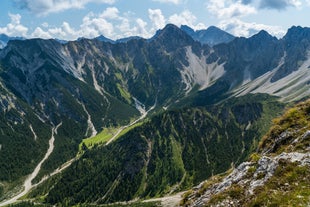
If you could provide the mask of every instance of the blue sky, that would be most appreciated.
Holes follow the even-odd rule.
[[[154,35],[157,29],[161,29],[168,23],[172,23],[178,26],[184,24],[189,26],[196,30],[201,29],[205,29],[212,25],[216,26],[237,36],[250,36],[263,29],[276,36],[281,37],[286,33],[287,29],[293,25],[299,25],[305,27],[310,27],[310,0],[1,0],[0,9],[0,33],[4,33],[10,36],[21,36],[29,38],[55,38],[68,40],[72,40],[82,37],[92,38],[101,35],[103,35],[111,39],[117,39],[130,36],[140,36],[148,38]]]

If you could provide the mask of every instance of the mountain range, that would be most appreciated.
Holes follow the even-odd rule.
[[[3,49],[7,44],[10,40],[23,40],[26,38],[20,37],[10,37],[4,34],[0,34],[0,49]]]
[[[191,28],[185,25],[183,25],[179,28],[182,30],[192,37],[193,39],[198,41],[203,44],[206,44],[210,46],[213,46],[218,44],[231,42],[235,37],[232,35],[214,26],[211,26],[205,30],[199,30],[195,31]]]
[[[269,129],[272,119],[282,112],[285,106],[310,97],[310,61],[309,57],[310,45],[310,28],[292,27],[283,38],[278,39],[263,31],[249,38],[235,37],[214,27],[205,30],[195,31],[186,26],[180,27],[169,24],[149,39],[135,37],[114,41],[101,37],[90,39],[81,38],[76,41],[45,40],[41,39],[10,40],[4,48],[0,50],[0,104],[2,111],[0,118],[0,200],[5,200],[18,193],[28,175],[35,175],[29,180],[32,191],[28,196],[48,205],[100,204],[158,197],[188,189],[215,174],[224,172],[232,166],[246,160],[257,146],[260,139]],[[35,189],[34,183],[41,183]],[[39,164],[46,155],[46,160]],[[37,166],[38,172],[33,174]]]

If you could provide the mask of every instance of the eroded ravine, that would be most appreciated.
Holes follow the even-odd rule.
[[[25,181],[23,186],[24,190],[17,195],[12,198],[1,203],[0,202],[0,206],[3,206],[11,204],[15,202],[20,198],[27,194],[31,189],[37,186],[45,181],[52,176],[58,174],[70,166],[78,157],[76,157],[68,161],[60,167],[50,174],[42,178],[40,182],[33,184],[31,183],[33,179],[37,176],[40,170],[42,165],[48,158],[53,151],[54,149],[54,134],[57,134],[57,129],[61,126],[62,122],[60,124],[53,128],[52,129],[52,135],[50,140],[49,141],[49,147],[44,157],[38,164],[34,170]],[[141,113],[141,116],[129,124],[121,127],[114,135],[106,144],[107,145],[108,145],[125,129],[131,126],[144,119],[148,114],[151,111],[156,107],[156,102],[148,111],[144,111],[144,113]]]
[[[0,206],[3,206],[11,204],[15,202],[20,198],[27,194],[34,186],[32,183],[32,181],[38,174],[40,170],[42,165],[49,157],[53,151],[54,149],[54,143],[55,139],[54,135],[57,134],[57,129],[63,124],[61,123],[54,127],[52,129],[52,133],[51,137],[49,141],[49,147],[45,155],[41,161],[38,164],[32,173],[28,176],[23,185],[24,190],[12,198],[1,203],[0,202]]]

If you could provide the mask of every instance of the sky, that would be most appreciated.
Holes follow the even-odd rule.
[[[74,40],[80,37],[93,38],[101,35],[114,40],[131,36],[140,36],[146,38],[150,38],[155,34],[157,30],[164,28],[166,24],[171,23],[178,26],[183,25],[187,25],[196,30],[205,29],[211,26],[216,26],[236,36],[241,36],[248,37],[256,33],[261,30],[265,30],[271,34],[279,38],[283,37],[289,28],[294,25],[306,27],[310,27],[310,0],[0,0],[0,34],[3,33],[9,36],[20,36],[28,38],[45,38],[43,39],[55,38],[65,40]]]

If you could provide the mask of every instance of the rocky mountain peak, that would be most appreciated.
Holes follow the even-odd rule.
[[[108,42],[112,43],[116,42],[102,35],[99,36],[95,38],[94,39],[104,42]]]
[[[224,34],[231,37],[233,40],[234,36],[226,32],[215,26],[211,26],[209,27],[205,30],[199,30],[196,32],[204,31],[210,34],[219,34],[224,35]]]
[[[195,35],[195,31],[190,27],[186,25],[181,25],[180,29],[187,33],[188,34],[192,36]]]
[[[211,26],[206,29],[194,31],[193,29],[185,25],[182,25],[181,27],[181,31],[182,30],[192,37],[194,40],[198,41],[203,44],[208,44],[206,45],[213,46],[222,43],[227,43],[231,41],[235,38],[234,36],[222,30],[217,27],[213,26]]]
[[[39,60],[46,59],[45,55],[49,54],[52,55],[53,51],[58,49],[61,47],[61,43],[54,39],[45,40],[43,39],[36,38],[34,39],[30,39],[26,41],[16,40],[11,40],[8,44],[1,55],[8,61],[15,64],[15,63],[22,64],[18,66],[20,67],[18,68],[23,69],[27,68],[27,64],[32,64],[37,65]],[[15,58],[22,58],[23,62],[20,62],[20,60]],[[9,56],[6,55],[10,53],[10,54],[14,54],[13,56],[9,55]],[[53,55],[50,59],[52,62],[52,60]]]
[[[20,37],[11,37],[5,34],[0,34],[0,49],[4,48],[10,40],[23,40],[26,38]]]
[[[285,40],[291,40],[300,41],[301,39],[305,39],[310,38],[310,28],[306,27],[296,26],[292,26],[287,32],[285,36],[282,38]]]
[[[189,35],[185,32],[175,25],[171,24],[167,24],[162,30],[158,30],[154,36],[149,40],[160,47],[165,47],[168,52],[171,52],[184,47],[196,44],[194,39]]]
[[[114,42],[119,43],[126,43],[132,40],[139,40],[144,38],[137,36],[129,36],[131,37],[127,37],[119,39]]]
[[[263,41],[261,42],[268,41],[272,41],[277,40],[277,38],[271,35],[266,31],[265,30],[261,30],[261,31],[249,38],[257,41]]]
[[[188,35],[178,27],[175,25],[171,24],[167,24],[162,30],[158,30],[155,36],[156,39],[174,39],[178,39],[190,41],[190,36]]]
[[[0,37],[1,41],[6,41],[6,43],[9,39],[9,36],[8,36],[5,34],[0,34]]]

